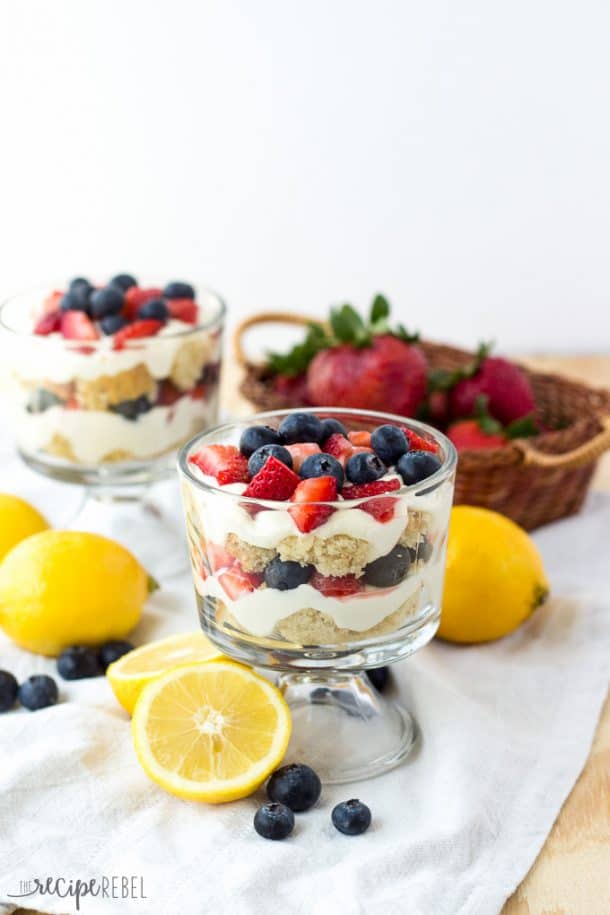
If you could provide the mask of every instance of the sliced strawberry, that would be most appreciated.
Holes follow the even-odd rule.
[[[311,455],[320,453],[320,446],[314,443],[297,443],[292,445],[288,445],[287,448],[291,455],[293,463],[293,469],[298,473],[304,460]]]
[[[196,453],[190,456],[189,462],[194,464],[205,474],[214,477],[220,485],[225,485],[238,482],[248,482],[247,459],[242,455],[236,446],[215,444],[205,446]]]
[[[188,396],[193,400],[197,400],[202,401],[205,399],[207,392],[207,385],[201,384],[197,385],[188,392]]]
[[[300,482],[299,476],[275,457],[270,455],[261,469],[252,479],[243,495],[248,497],[283,501],[289,499]]]
[[[58,310],[60,302],[64,294],[62,291],[54,290],[43,301],[43,314],[49,314]]]
[[[326,596],[339,598],[355,594],[364,590],[364,583],[354,575],[348,575],[340,577],[332,576],[324,576],[316,570],[308,583]]]
[[[333,433],[325,442],[323,448],[324,452],[332,455],[345,467],[347,460],[351,457],[354,452],[354,447],[351,442],[340,433]]]
[[[220,573],[218,580],[228,597],[232,600],[236,600],[256,590],[262,584],[263,576],[259,574],[250,572],[246,572],[237,564],[225,572]]]
[[[164,406],[171,406],[180,398],[185,395],[185,392],[181,391],[168,379],[165,379],[160,382],[157,397],[157,404]]]
[[[61,332],[64,337],[68,339],[83,340],[95,340],[99,338],[99,334],[94,324],[84,312],[80,311],[67,311],[62,313],[61,318]]]
[[[186,323],[197,324],[199,310],[197,304],[191,299],[171,299],[166,302],[171,318],[182,321]]]
[[[62,322],[62,316],[60,311],[56,310],[44,314],[37,322],[34,328],[34,333],[38,335],[48,335],[52,333],[60,331]]]
[[[356,446],[363,446],[367,448],[371,448],[371,433],[363,430],[359,431],[352,431],[348,433],[349,442]]]
[[[404,426],[400,427],[405,434],[409,442],[409,446],[410,450],[415,450],[428,451],[433,453],[437,453],[439,449],[438,445],[434,442],[427,439],[421,436],[412,430]]]
[[[231,554],[223,547],[210,541],[206,542],[206,548],[208,563],[211,571],[215,573],[234,566],[237,564],[235,557]]]
[[[289,512],[299,530],[304,533],[309,532],[324,523],[334,510],[331,506],[316,504],[322,502],[335,501],[337,496],[337,481],[335,477],[327,476],[304,479],[296,488],[290,502],[300,503],[294,507],[289,508]]]
[[[163,322],[159,320],[149,319],[138,320],[124,327],[115,333],[113,339],[113,349],[118,350],[123,349],[128,340],[136,339],[155,336],[163,326]]]
[[[369,496],[376,496],[400,489],[401,484],[397,478],[389,481],[378,480],[370,483],[344,486],[342,493],[344,499],[354,499]],[[384,523],[390,521],[394,516],[394,507],[396,502],[394,498],[385,497],[383,498],[373,498],[357,507],[368,513],[378,521]]]
[[[147,302],[153,299],[162,297],[163,291],[157,288],[149,288],[147,289],[136,286],[132,286],[125,292],[123,312],[124,316],[130,320],[134,319],[137,315],[139,308]]]

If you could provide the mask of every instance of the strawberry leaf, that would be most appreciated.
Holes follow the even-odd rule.
[[[504,430],[508,438],[512,439],[526,437],[530,437],[538,434],[540,430],[533,415],[529,415],[512,421]]]
[[[331,327],[337,340],[342,343],[349,343],[359,346],[363,346],[370,342],[370,332],[361,317],[350,304],[345,304],[337,309],[332,309],[330,319]]]
[[[378,293],[373,300],[371,307],[370,316],[369,320],[371,324],[377,324],[388,319],[390,312],[390,306],[388,300],[382,294]]]
[[[481,394],[475,399],[475,409],[474,414],[479,426],[484,433],[491,435],[502,433],[503,428],[500,422],[491,417],[488,411],[488,396]]]
[[[268,353],[268,365],[276,373],[291,376],[295,376],[303,373],[315,355],[322,350],[328,348],[332,345],[332,339],[321,324],[309,323],[306,336],[302,343],[296,344],[286,355],[272,352]]]

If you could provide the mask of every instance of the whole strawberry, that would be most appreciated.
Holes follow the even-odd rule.
[[[452,424],[447,431],[447,435],[458,451],[490,449],[505,446],[507,439],[502,433],[485,431],[477,419],[465,419]]]
[[[532,414],[535,410],[534,394],[527,376],[518,366],[504,358],[486,356],[481,362],[476,372],[470,377],[463,378],[449,391],[449,409],[453,418],[468,417],[474,415],[477,398],[484,396],[487,400],[487,409],[492,416],[504,424],[509,424],[515,420]]]

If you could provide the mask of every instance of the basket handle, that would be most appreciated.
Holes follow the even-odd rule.
[[[243,347],[244,334],[255,325],[270,323],[281,323],[295,325],[306,326],[311,323],[324,324],[320,319],[290,312],[261,312],[253,315],[241,321],[234,330],[232,341],[234,357],[240,366],[244,367],[250,364]]]
[[[522,452],[524,465],[553,469],[559,468],[566,469],[574,469],[593,462],[601,456],[604,452],[610,448],[610,417],[600,417],[600,422],[603,428],[597,435],[583,444],[567,452],[559,454],[550,454],[541,452],[526,441],[514,441],[515,446]]]

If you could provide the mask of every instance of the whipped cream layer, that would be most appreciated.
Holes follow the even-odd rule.
[[[157,406],[132,421],[114,412],[106,411],[70,410],[60,406],[54,406],[41,413],[28,414],[25,410],[19,413],[17,429],[18,444],[26,453],[45,449],[56,434],[68,442],[75,459],[82,463],[94,464],[113,451],[126,451],[135,458],[147,459],[171,450],[194,433],[198,427],[203,429],[216,419],[216,396],[206,401],[198,400],[185,396],[170,406]]]

